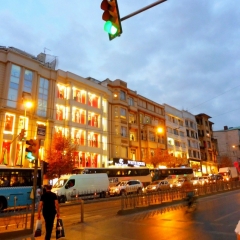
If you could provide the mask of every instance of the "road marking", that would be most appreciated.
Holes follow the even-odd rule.
[[[232,215],[233,214],[238,213],[240,210],[237,210],[237,211],[230,213],[224,216],[214,220],[214,222],[217,221],[221,220],[227,217]]]

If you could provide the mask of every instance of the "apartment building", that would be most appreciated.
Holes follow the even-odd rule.
[[[124,163],[129,165],[128,160],[130,165],[135,163],[140,164],[141,163],[145,166],[151,166],[150,158],[154,153],[156,148],[167,149],[166,134],[165,117],[164,106],[142,96],[127,87],[127,83],[121,80],[116,80],[112,81],[107,79],[100,84],[109,88],[112,95],[109,102],[109,143],[110,141],[109,152],[110,160],[109,164],[112,165]],[[161,132],[157,131],[161,128]]]
[[[164,103],[165,111],[166,122],[167,134],[167,144],[168,152],[173,155],[173,156],[182,158],[187,160],[188,156],[188,147],[187,142],[186,131],[185,122],[183,116],[183,112],[169,105],[165,104]],[[188,166],[188,161],[186,163]]]
[[[39,126],[46,126],[45,142],[43,140],[39,155],[40,160],[44,160],[45,149],[51,145],[53,134],[60,131],[66,136],[69,136],[77,145],[77,150],[74,154],[75,164],[76,167],[85,166],[90,166],[94,167],[107,165],[108,153],[108,102],[110,95],[107,89],[96,82],[62,70],[55,70],[56,64],[56,59],[42,52],[36,57],[19,49],[11,47],[0,47],[0,91],[1,95],[0,102],[0,164],[4,164],[8,166],[16,166],[20,165],[26,167],[32,166],[26,157],[25,148],[25,142],[18,138],[21,129],[26,129],[26,139],[37,139],[37,130]],[[23,104],[27,99],[33,103],[33,108],[28,108]]]
[[[182,110],[182,111],[175,108],[169,105],[164,104],[166,117],[167,137],[168,148],[168,152],[177,158],[186,159],[185,164],[192,167],[194,171],[194,176],[202,175],[201,166],[200,150],[199,145],[198,137],[196,120],[194,115],[187,111]]]
[[[195,115],[197,123],[199,141],[200,143],[200,152],[201,156],[202,170],[203,174],[211,174],[216,173],[218,172],[217,153],[217,141],[214,139],[213,134],[213,129],[212,127],[214,123],[209,120],[211,117],[204,113],[199,113],[201,114]]]
[[[217,141],[218,153],[218,157],[217,155],[218,162],[220,162],[222,157],[227,157],[231,160],[233,164],[237,162],[238,164],[240,161],[240,127],[232,127],[224,126],[224,129],[221,130],[213,131],[213,137],[218,140]]]

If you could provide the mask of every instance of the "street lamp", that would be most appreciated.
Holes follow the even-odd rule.
[[[31,94],[26,92],[23,92],[22,95],[23,104],[24,108],[24,123],[23,125],[25,131],[26,129],[26,113],[27,109],[30,109],[33,105]],[[26,139],[22,138],[22,146],[21,159],[20,166],[22,166],[23,154],[23,150],[24,140]]]
[[[157,130],[158,137],[157,142],[157,149],[158,147],[159,139],[159,135],[163,133],[163,128],[162,127],[158,127]]]

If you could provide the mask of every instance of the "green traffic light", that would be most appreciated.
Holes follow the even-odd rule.
[[[109,34],[113,35],[117,33],[117,28],[113,25],[111,21],[107,21],[104,25],[104,30]]]
[[[28,152],[26,156],[26,157],[30,162],[34,160],[35,160],[35,158],[32,154],[31,152]]]

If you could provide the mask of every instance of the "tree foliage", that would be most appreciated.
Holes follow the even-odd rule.
[[[150,157],[150,162],[153,166],[155,168],[159,166],[157,165],[163,165],[167,167],[177,167],[183,165],[187,165],[187,159],[182,158],[180,157],[176,157],[171,154],[169,154],[167,150],[163,150],[158,148],[158,149],[155,150],[155,154],[154,155]]]
[[[48,150],[46,150],[46,159],[48,163],[47,176],[51,179],[58,177],[56,178],[58,178],[62,175],[66,174],[70,174],[72,172],[74,165],[73,156],[73,152],[76,151],[76,147],[77,146],[72,143],[71,139],[67,138],[60,133],[55,133],[53,136],[52,144]]]

